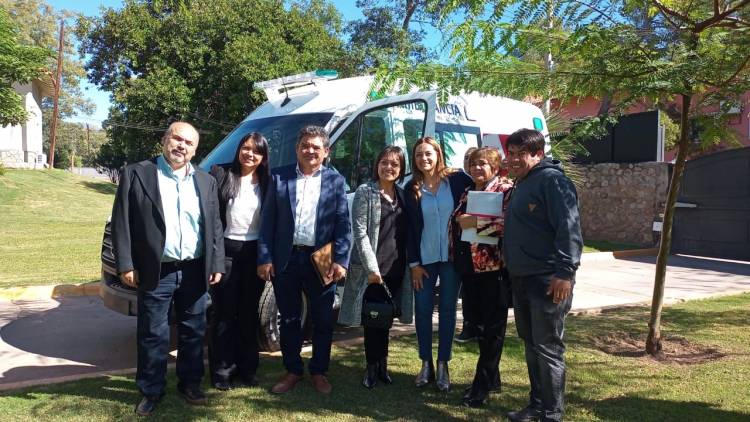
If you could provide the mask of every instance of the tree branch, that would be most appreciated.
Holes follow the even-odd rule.
[[[750,61],[750,55],[748,55],[742,63],[734,73],[727,80],[723,82],[720,86],[725,86],[729,84],[735,78],[740,74]]]
[[[606,14],[598,8],[593,5],[576,0],[573,0],[573,2],[589,8],[597,13],[602,17],[606,18],[609,21],[614,24],[618,24],[618,22],[608,15]]]
[[[750,0],[742,0],[736,5],[728,9],[723,12],[717,14],[715,11],[712,17],[694,25],[693,32],[699,33],[708,28],[712,26],[719,24],[726,18],[733,13],[746,6],[750,4]]]
[[[695,26],[695,22],[690,19],[689,16],[681,14],[671,9],[670,9],[663,5],[657,0],[650,0],[652,4],[653,4],[664,14],[667,19],[675,28],[679,29],[681,26],[674,21],[668,18],[669,15],[683,21],[691,24],[691,26]]]

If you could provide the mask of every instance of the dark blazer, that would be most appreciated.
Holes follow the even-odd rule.
[[[273,263],[276,274],[284,270],[291,256],[295,224],[294,218],[296,205],[296,164],[273,169],[261,211],[261,227],[258,245],[258,265]],[[315,248],[319,248],[332,241],[334,253],[334,261],[344,267],[348,267],[351,244],[351,227],[344,178],[333,170],[323,167],[321,175],[321,188],[316,217]]]
[[[113,207],[111,224],[114,254],[118,273],[134,270],[138,270],[139,288],[150,291],[156,288],[160,279],[161,259],[164,250],[166,231],[163,210],[158,183],[156,158],[125,166],[120,175],[120,180]],[[223,231],[219,215],[215,178],[194,166],[196,186],[200,202],[204,251],[203,256],[205,263],[205,280],[207,286],[210,273],[225,273],[224,260]]]
[[[421,238],[424,225],[423,217],[421,209],[421,201],[416,198],[414,191],[414,181],[412,178],[406,185],[404,189],[406,208],[410,221],[410,228],[409,239],[407,247],[407,257],[409,263],[421,263]],[[453,210],[457,206],[464,191],[473,184],[472,178],[462,171],[457,170],[449,174],[447,177],[453,199]],[[449,227],[445,227],[446,232]]]

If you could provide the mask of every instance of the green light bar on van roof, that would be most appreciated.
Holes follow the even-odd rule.
[[[335,79],[339,76],[336,70],[316,70],[312,71],[283,77],[265,81],[254,82],[254,89],[269,89],[278,88],[284,86],[302,84],[314,82],[316,80],[328,80]]]
[[[542,119],[537,117],[534,117],[533,119],[533,123],[534,129],[538,131],[542,131],[544,127],[544,125]]]

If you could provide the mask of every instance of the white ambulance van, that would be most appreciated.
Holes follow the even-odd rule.
[[[335,169],[346,178],[349,193],[371,178],[374,158],[387,145],[401,146],[407,154],[407,173],[411,173],[410,152],[415,141],[424,136],[431,136],[441,143],[447,165],[462,168],[464,152],[470,147],[487,146],[501,147],[505,154],[504,142],[508,135],[521,128],[537,129],[547,136],[548,132],[541,109],[531,104],[506,98],[473,93],[451,96],[445,104],[438,104],[436,91],[419,91],[376,99],[372,93],[373,76],[367,76],[338,79],[335,71],[316,71],[257,83],[255,87],[264,91],[268,100],[243,120],[201,163],[201,168],[208,169],[213,165],[231,162],[239,140],[248,133],[255,131],[262,133],[268,139],[270,148],[270,163],[272,168],[295,162],[295,147],[298,131],[305,125],[313,124],[325,127],[330,134],[331,144],[328,166]]]

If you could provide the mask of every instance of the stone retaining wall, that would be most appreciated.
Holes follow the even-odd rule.
[[[578,187],[583,235],[585,240],[600,240],[650,246],[654,244],[653,222],[662,220],[658,217],[663,211],[663,205],[666,199],[669,181],[668,163],[648,162],[646,163],[623,164],[609,163],[577,166],[581,176]]]

